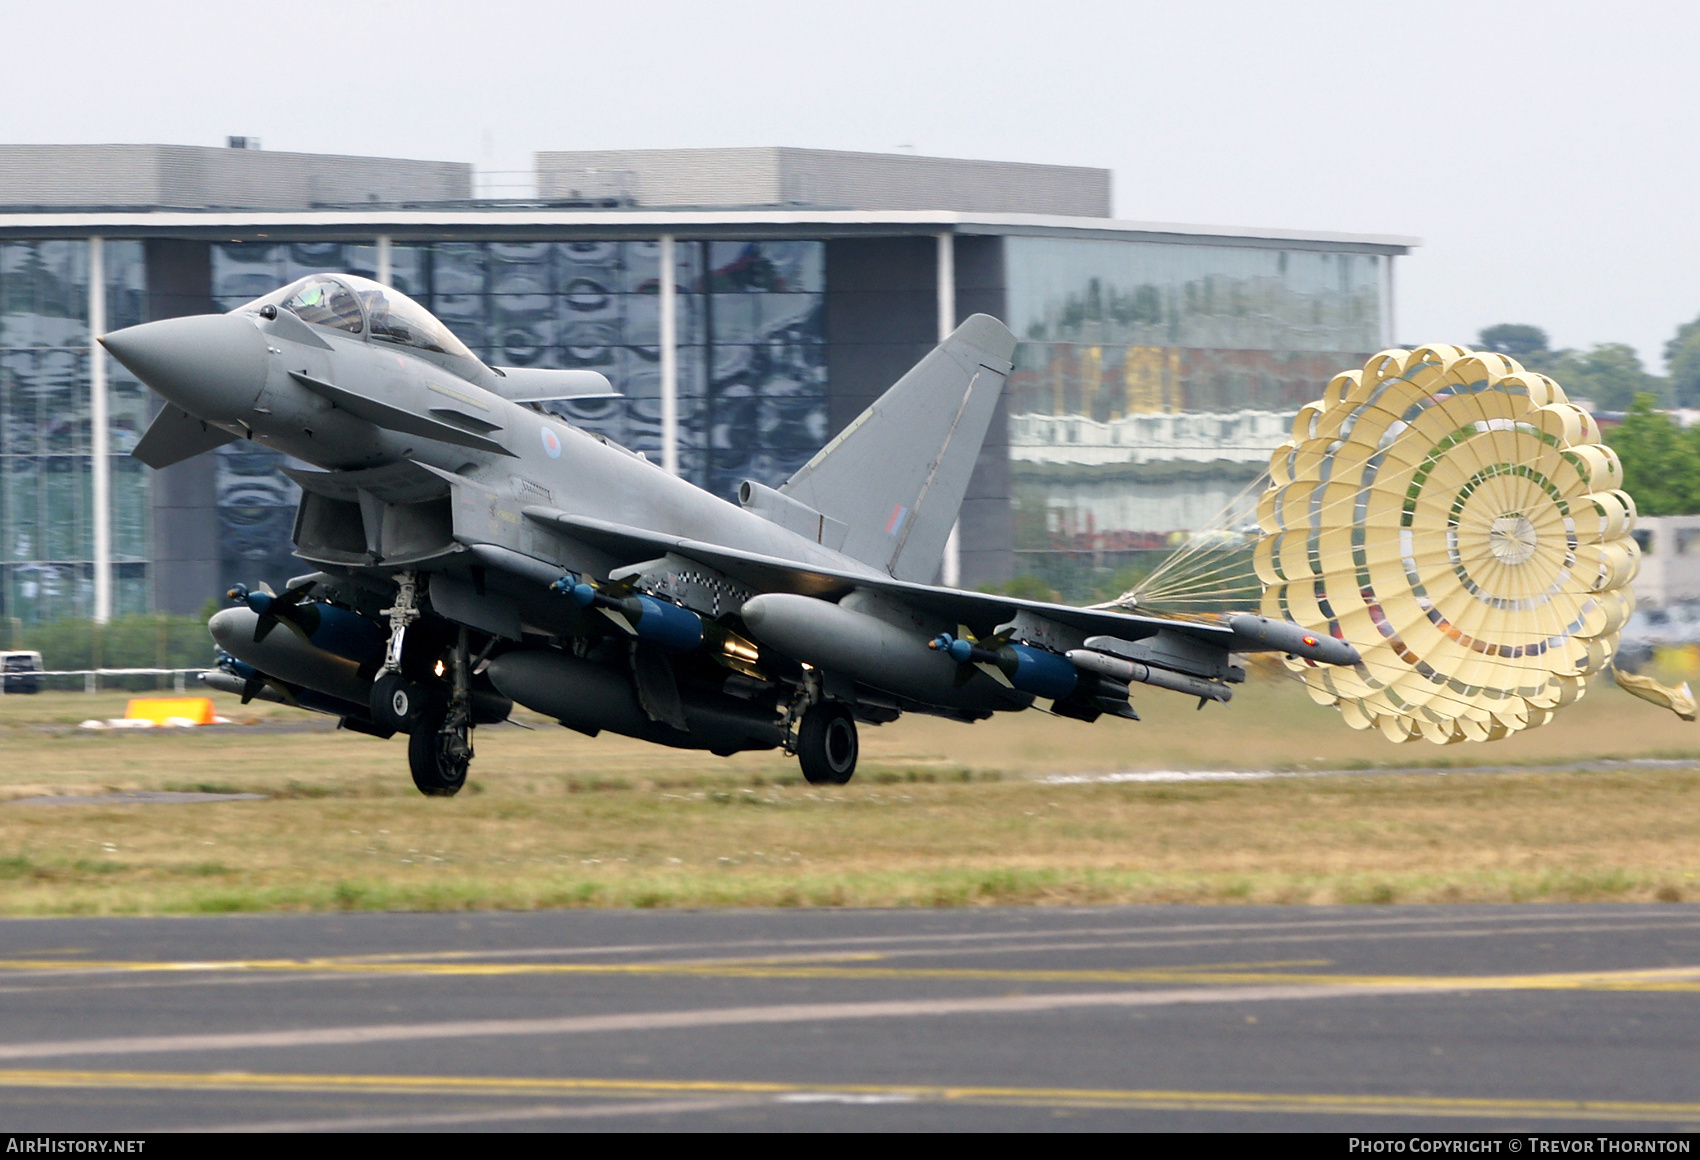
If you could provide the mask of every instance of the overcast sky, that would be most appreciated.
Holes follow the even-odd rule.
[[[1216,3],[934,2],[544,3],[347,0],[322,4],[65,1],[5,7],[0,17],[0,141],[222,143],[227,134],[259,135],[268,149],[452,159],[502,171],[528,169],[533,151],[554,149],[788,145],[1110,167],[1120,218],[1419,236],[1425,244],[1398,268],[1398,340],[1470,343],[1481,326],[1509,320],[1545,326],[1558,346],[1628,341],[1655,370],[1675,326],[1700,314],[1700,7],[1691,3]]]

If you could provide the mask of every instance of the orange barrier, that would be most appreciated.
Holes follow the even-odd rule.
[[[168,719],[186,720],[196,725],[209,725],[214,723],[214,709],[211,699],[204,697],[175,697],[171,698],[137,698],[129,700],[124,718],[131,720],[150,720],[156,725],[164,725]]]

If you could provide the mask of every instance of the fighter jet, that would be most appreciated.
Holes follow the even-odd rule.
[[[134,456],[159,469],[240,438],[314,466],[287,472],[303,490],[293,529],[294,552],[314,568],[279,592],[238,587],[208,627],[225,657],[208,686],[336,715],[343,727],[382,738],[406,733],[412,780],[427,795],[454,795],[467,780],[475,727],[506,721],[515,702],[584,734],[613,733],[721,755],[778,748],[795,755],[809,783],[845,784],[857,768],[859,726],[889,723],[907,711],[971,722],[1045,703],[1058,717],[1135,719],[1130,682],[1224,703],[1245,674],[1234,655],[1268,649],[1336,666],[1359,659],[1348,643],[1250,613],[1216,619],[1176,619],[955,590],[932,583],[1006,378],[1017,341],[999,320],[973,315],[779,488],[745,480],[734,505],[670,474],[642,455],[574,427],[544,408],[551,400],[611,393],[600,373],[487,366],[425,309],[394,289],[358,277],[317,273],[224,314],[156,321],[103,336],[106,349],[166,400]]]

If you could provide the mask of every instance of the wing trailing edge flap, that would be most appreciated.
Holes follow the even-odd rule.
[[[173,404],[166,403],[131,453],[133,457],[152,468],[161,469],[237,440],[236,436],[193,415]]]
[[[639,563],[668,552],[694,560],[758,591],[794,593],[835,600],[858,588],[884,593],[937,617],[970,626],[979,636],[991,635],[998,626],[1015,620],[1020,613],[1053,621],[1086,634],[1136,641],[1167,631],[1227,648],[1237,640],[1233,630],[1223,625],[1075,607],[940,587],[891,578],[879,573],[827,569],[572,514],[551,507],[525,507],[524,516],[630,563]]]

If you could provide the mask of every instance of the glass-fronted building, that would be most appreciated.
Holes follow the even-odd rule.
[[[421,204],[360,194],[358,185],[295,209],[175,209],[154,204],[90,208],[70,192],[54,205],[18,204],[0,174],[0,615],[32,622],[98,613],[97,559],[108,559],[107,612],[196,611],[234,581],[278,583],[303,569],[288,551],[298,493],[275,453],[241,442],[156,473],[127,456],[158,405],[117,363],[104,359],[111,530],[104,554],[95,545],[92,310],[104,309],[106,330],[154,318],[231,309],[311,271],[351,272],[390,282],[425,305],[491,365],[590,368],[606,373],[621,399],[563,406],[567,420],[662,460],[662,393],[676,394],[679,474],[731,501],[744,478],[778,486],[962,318],[979,311],[1003,318],[1020,339],[1015,368],[964,505],[958,554],[940,562],[944,579],[975,587],[1031,576],[1073,600],[1100,595],[1139,562],[1221,522],[1221,510],[1260,474],[1298,409],[1334,374],[1392,343],[1392,261],[1412,239],[1162,226],[1109,220],[1106,173],[903,158],[897,175],[855,184],[857,155],[828,154],[836,169],[773,178],[780,191],[826,188],[842,202],[866,187],[880,208],[819,207],[787,194],[772,205],[719,208],[674,182],[666,206],[641,205],[643,154],[627,168],[587,169],[571,180],[626,189],[624,196],[478,203],[434,193]],[[663,382],[660,319],[662,237],[672,239],[676,376]],[[975,209],[953,208],[950,165],[975,165]],[[94,245],[104,274],[98,293],[88,283]],[[815,155],[781,150],[798,166]]]
[[[82,239],[0,241],[0,614],[30,622],[89,616],[93,610],[95,557],[90,416],[89,242]],[[114,611],[145,612],[154,605],[148,583],[151,535],[147,469],[128,455],[154,413],[145,388],[113,363],[108,379],[111,550]],[[144,321],[142,243],[128,240],[104,246],[104,292],[109,330]]]
[[[1009,389],[1014,572],[1036,577],[1073,600],[1117,595],[1148,564],[1199,531],[1232,532],[1250,518],[1246,489],[1264,474],[1271,451],[1289,435],[1294,414],[1334,375],[1389,344],[1386,312],[1391,254],[1342,249],[1009,237],[1005,241],[1008,324],[1021,340]]]

